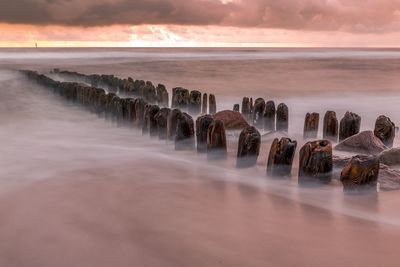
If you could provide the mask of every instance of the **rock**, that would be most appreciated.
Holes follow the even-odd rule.
[[[157,122],[158,131],[158,135],[160,140],[164,140],[167,139],[168,129],[167,129],[169,113],[170,115],[171,111],[169,108],[165,107],[163,109],[162,107],[156,115],[155,118]]]
[[[249,126],[247,122],[239,112],[237,112],[229,110],[225,110],[217,113],[213,115],[213,119],[216,120],[221,120],[224,124],[225,129],[228,130],[241,130]]]
[[[168,91],[167,91],[165,86],[159,83],[156,89],[157,95],[157,102],[160,107],[168,107],[169,105],[169,98]]]
[[[142,134],[146,134],[149,133],[151,137],[158,136],[158,127],[157,120],[156,116],[160,110],[160,108],[156,105],[151,105],[149,104],[145,110],[144,117],[144,121],[142,130]]]
[[[214,120],[210,125],[208,129],[207,148],[207,155],[209,159],[226,158],[227,156],[227,144],[225,130],[223,122],[220,120]]]
[[[315,184],[321,183],[326,184],[330,183],[332,176],[333,165],[332,152],[332,147],[331,143],[327,140],[318,140],[316,141],[308,142],[301,148],[299,158],[299,174],[298,181],[300,185]]]
[[[340,122],[339,135],[339,140],[340,142],[351,136],[358,134],[360,131],[361,117],[358,115],[354,113],[350,112],[346,112],[344,116],[341,120]]]
[[[207,114],[208,112],[208,97],[206,93],[203,94],[202,107],[202,114]]]
[[[327,111],[325,114],[324,118],[323,131],[323,139],[326,139],[336,143],[338,139],[338,130],[339,126],[338,120],[334,111]]]
[[[216,104],[216,100],[215,95],[211,94],[209,96],[209,114],[215,114],[217,109]]]
[[[182,112],[178,109],[173,109],[169,114],[167,122],[167,139],[171,140],[175,140],[176,133],[177,131],[177,127],[178,121],[182,115]]]
[[[250,99],[248,97],[244,97],[242,101],[242,108],[241,112],[244,118],[248,121],[252,120],[251,119],[251,108]]]
[[[187,110],[189,102],[189,90],[179,87],[175,88],[173,88],[172,105],[172,108],[178,108],[181,110]]]
[[[273,142],[271,146],[268,158],[267,165],[267,175],[271,177],[291,177],[291,171],[297,145],[297,142],[288,138],[281,138],[280,141],[277,137]]]
[[[377,154],[385,150],[386,147],[379,138],[376,137],[372,131],[364,131],[360,133],[352,136],[339,143],[335,148],[336,150],[345,151],[356,153],[373,154]]]
[[[211,115],[207,114],[206,114],[197,118],[196,123],[196,132],[197,146],[197,150],[199,153],[203,153],[207,152],[207,141],[208,129],[212,122],[214,121]]]
[[[236,165],[238,168],[249,167],[256,165],[259,154],[261,143],[261,136],[258,130],[253,126],[247,126],[240,134],[239,139],[237,157],[237,161]]]
[[[238,104],[234,104],[233,109],[233,111],[240,112],[240,105]]]
[[[346,166],[342,170],[340,179],[346,192],[374,191],[376,192],[377,188],[377,180],[378,180],[380,164],[378,156],[366,156],[358,155],[353,157]]]
[[[303,138],[308,139],[315,139],[318,137],[319,119],[319,113],[307,113],[305,119],[304,127]]]
[[[382,115],[377,118],[375,125],[374,133],[386,146],[390,148],[393,147],[393,144],[395,136],[395,124],[387,117],[383,115]]]
[[[254,105],[253,118],[253,125],[258,128],[261,129],[265,128],[264,127],[264,114],[266,103],[265,105],[265,100],[262,98],[257,98],[255,101]]]
[[[276,117],[276,112],[275,105],[274,101],[267,101],[264,114],[264,130],[267,131],[275,131]]]
[[[391,148],[393,149],[383,151],[379,156],[380,160],[380,162],[386,165],[391,166],[396,165],[400,165],[400,148]]]
[[[195,144],[194,133],[194,122],[192,118],[189,114],[185,113],[181,113],[181,116],[179,116],[177,124],[175,140],[175,150],[190,150],[194,149]]]
[[[189,113],[192,114],[196,115],[201,113],[201,107],[202,109],[201,102],[201,97],[202,97],[200,92],[196,90],[190,92],[189,107]]]
[[[279,131],[283,131],[288,132],[289,120],[289,114],[288,107],[283,103],[282,103],[278,105],[276,115],[276,130]]]

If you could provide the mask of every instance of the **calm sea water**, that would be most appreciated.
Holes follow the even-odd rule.
[[[257,167],[246,170],[235,170],[234,163],[237,137],[229,137],[229,157],[226,161],[208,162],[204,156],[189,152],[174,152],[173,145],[144,137],[136,130],[121,128],[60,100],[18,74],[17,70],[26,68],[45,72],[57,68],[86,73],[103,73],[163,83],[169,88],[180,86],[216,94],[218,109],[231,109],[234,103],[240,103],[243,96],[261,97],[287,103],[290,110],[290,136],[300,139],[305,113],[335,110],[340,118],[348,109],[362,115],[362,129],[372,129],[377,115],[389,115],[395,123],[400,124],[400,50],[392,49],[194,49],[1,49],[0,55],[0,217],[0,260],[0,266],[319,266],[365,266],[396,266],[398,262],[397,244],[400,240],[399,192],[382,192],[375,196],[345,196],[339,184],[313,189],[298,188],[294,168],[292,181],[271,181],[264,176],[269,142],[264,143]]]

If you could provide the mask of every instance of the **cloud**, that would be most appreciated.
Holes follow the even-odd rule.
[[[400,0],[83,0],[13,0],[13,1],[0,1],[0,22],[7,23],[39,25],[55,25],[89,27],[117,25],[167,25],[224,26],[297,30],[323,31],[374,32],[391,32],[400,30]]]

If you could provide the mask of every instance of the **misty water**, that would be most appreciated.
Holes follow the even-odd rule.
[[[346,111],[356,112],[362,117],[361,130],[373,130],[375,119],[382,114],[389,116],[396,124],[400,124],[400,49],[146,49],[0,49],[0,217],[0,266],[322,266],[366,266],[397,266],[399,260],[397,245],[400,240],[400,192],[394,191],[368,195],[345,195],[339,182],[315,188],[302,188],[297,185],[297,154],[291,180],[271,179],[265,176],[266,162],[270,140],[264,140],[257,167],[239,170],[234,167],[238,136],[229,134],[229,156],[227,160],[210,162],[205,155],[199,155],[192,151],[174,151],[173,144],[143,136],[139,130],[117,126],[48,92],[19,73],[18,69],[30,69],[45,73],[57,68],[89,74],[113,74],[122,78],[130,77],[165,84],[170,92],[172,87],[180,86],[216,94],[218,110],[229,109],[244,96],[259,97],[288,104],[290,116],[289,136],[302,143],[304,117],[307,112],[335,111],[340,119]],[[400,140],[396,137],[395,146],[400,146]]]

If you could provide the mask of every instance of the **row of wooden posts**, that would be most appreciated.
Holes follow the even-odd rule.
[[[201,93],[178,87],[173,89],[172,108],[168,107],[168,93],[164,86],[159,85],[154,91],[155,95],[149,98],[149,93],[142,87],[140,91],[141,97],[130,97],[122,98],[117,95],[120,89],[116,79],[110,79],[116,83],[115,91],[108,89],[108,93],[103,89],[93,86],[93,77],[84,81],[92,86],[76,82],[60,82],[33,71],[22,71],[30,78],[45,86],[59,95],[121,125],[140,128],[143,134],[148,134],[161,140],[173,140],[176,150],[196,149],[200,153],[207,153],[208,158],[213,159],[227,158],[227,144],[224,123],[220,120],[216,120],[212,114],[216,112],[216,105],[215,96],[210,94],[209,99],[210,107],[209,114],[205,114],[207,109],[207,95],[203,93],[203,102]],[[339,139],[355,134],[359,131],[361,119],[358,115],[348,112],[341,121],[339,127],[335,112],[328,111],[324,118],[324,140],[311,141],[306,143],[300,150],[299,168],[299,184],[330,183],[333,169],[332,141],[336,142],[339,128]],[[255,125],[246,127],[242,130],[239,137],[236,166],[240,168],[249,167],[256,165],[260,150],[261,142],[261,135],[256,127],[273,130],[287,131],[289,118],[288,107],[283,103],[279,105],[275,112],[275,104],[271,101],[266,102],[260,98],[255,101],[253,106],[251,99],[244,97],[242,105],[242,115]],[[276,138],[272,143],[267,162],[267,175],[275,177],[287,177],[291,175],[293,161],[297,145],[296,141],[284,137],[280,139]],[[304,133],[306,138],[315,138],[318,131],[319,117],[318,113],[306,114]],[[351,175],[342,183],[347,188],[355,188]],[[98,85],[105,84],[109,77],[105,79],[95,75]],[[202,113],[194,122],[192,116],[185,111],[195,114]],[[152,88],[151,84],[145,83],[146,88]],[[63,75],[80,75],[75,73],[69,73]],[[80,78],[87,79],[88,75],[84,75]],[[132,91],[138,90],[134,84]],[[234,108],[237,112],[239,108],[236,104]],[[130,79],[132,83],[142,84]],[[63,73],[55,70],[59,74]]]

